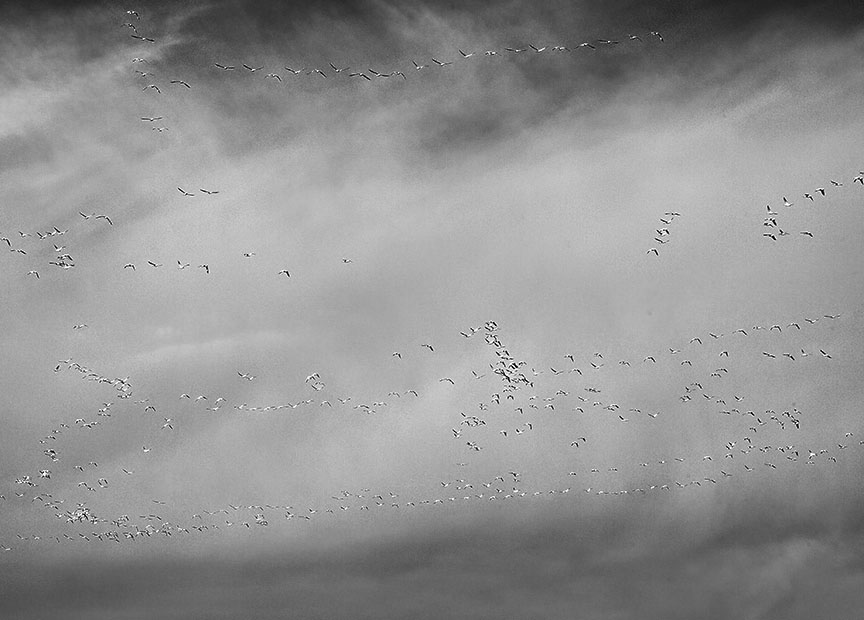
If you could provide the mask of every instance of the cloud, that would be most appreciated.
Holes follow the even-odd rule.
[[[90,6],[65,16],[19,11],[4,27],[0,136],[2,230],[29,254],[3,256],[1,346],[9,355],[0,469],[24,473],[45,465],[36,441],[64,421],[92,418],[112,389],[53,367],[68,356],[107,376],[130,376],[135,394],[92,431],[73,428],[57,436],[63,459],[50,488],[73,504],[80,476],[69,467],[97,457],[111,473],[112,494],[83,495],[106,520],[130,510],[154,510],[151,498],[171,500],[159,517],[187,524],[190,512],[234,502],[289,504],[300,510],[333,506],[333,493],[398,493],[401,507],[359,517],[359,499],[332,521],[288,522],[240,535],[223,530],[119,545],[115,561],[94,562],[90,546],[62,546],[61,565],[48,571],[34,542],[4,594],[20,617],[42,612],[73,616],[282,615],[289,606],[302,617],[573,617],[711,617],[798,618],[818,607],[839,618],[860,606],[860,505],[854,499],[861,452],[833,450],[846,431],[859,432],[860,211],[848,177],[860,167],[861,20],[809,4],[687,4],[469,3],[450,10],[424,3],[223,3],[142,7],[142,24],[158,41],[143,48],[115,29],[123,11]],[[542,500],[468,501],[407,511],[403,503],[440,497],[442,481],[471,480],[477,486],[513,469]],[[507,403],[492,346],[458,333],[496,319],[508,351],[534,383],[530,395],[557,397],[555,411],[530,408],[527,388]],[[761,237],[766,202],[782,212],[784,228],[814,231],[813,242],[769,243]],[[287,74],[284,65],[328,70],[329,63],[407,74],[372,80]],[[52,243],[15,235],[58,225],[77,267],[51,270]],[[615,36],[622,43],[566,53],[503,53],[503,46],[556,45]],[[661,215],[670,210],[683,212],[658,260],[645,258]],[[778,206],[842,174],[847,183],[817,205]],[[17,505],[9,513],[8,531],[62,533]],[[178,399],[181,393],[227,399],[219,413]],[[489,422],[454,442],[451,430],[476,413]],[[839,310],[843,316],[794,332],[787,323]],[[825,446],[842,458],[805,467],[806,451]],[[780,429],[767,410],[801,416],[801,430]],[[706,403],[683,404],[680,393],[703,380]],[[501,432],[531,421],[537,433],[503,441]],[[770,365],[761,351],[794,352],[798,361]],[[723,448],[746,435],[755,443],[749,456]],[[129,58],[140,53],[154,77],[137,78]],[[282,83],[241,68],[243,62],[280,73]],[[110,214],[114,226],[82,219],[78,212]],[[750,326],[778,321],[783,333],[757,333]],[[317,392],[302,379],[318,371],[327,387]],[[291,404],[296,407],[258,413],[234,408]],[[629,421],[592,404],[618,403]],[[567,449],[572,437],[589,436],[585,450]],[[586,386],[600,390],[576,412]],[[600,489],[628,490],[628,496],[597,496]],[[705,379],[722,362],[730,376]],[[728,466],[731,480],[706,481]],[[507,407],[490,407],[490,394],[498,393]],[[163,418],[174,419],[176,433],[159,428]],[[673,491],[637,492],[666,483]],[[569,487],[567,500],[547,491]],[[162,94],[141,90],[152,79]],[[651,352],[660,364],[640,363]]]

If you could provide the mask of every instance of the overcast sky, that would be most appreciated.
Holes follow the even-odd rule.
[[[9,618],[858,618],[864,601],[862,374],[864,370],[864,179],[864,114],[864,10],[853,3],[569,2],[233,2],[26,5],[6,10],[0,24],[0,234],[0,364],[0,613]],[[94,523],[66,523],[80,502],[94,515]]]

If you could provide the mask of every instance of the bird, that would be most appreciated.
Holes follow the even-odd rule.
[[[808,199],[812,201],[814,200],[811,194],[805,192],[803,196]]]
[[[263,69],[265,67],[263,66],[255,68],[254,68],[244,63],[242,66],[251,72],[255,72]]]
[[[645,253],[648,254],[649,254],[653,252],[656,255],[654,256],[659,256],[659,251],[656,249],[658,248],[651,248]]]
[[[162,118],[164,117],[161,116],[157,117],[140,117],[141,122],[142,121],[149,122],[153,122],[164,119]],[[86,216],[82,213],[80,214],[85,217],[86,220],[88,216]]]
[[[109,224],[109,225],[113,226],[113,222],[109,216],[105,215],[100,215],[95,215],[95,219],[102,219],[106,220]]]
[[[206,194],[211,195],[218,194],[220,190],[209,190],[201,188],[199,188],[199,191]]]
[[[159,88],[156,84],[150,84],[141,89],[143,90],[141,91],[146,91],[147,89],[151,89],[156,90],[158,94],[159,92],[161,95],[161,91]]]
[[[367,80],[367,81],[371,81],[371,78],[365,74],[361,72],[354,72],[356,73],[351,73],[350,72],[349,77],[361,77]]]
[[[256,256],[256,253],[254,252],[243,252],[243,256],[247,258],[250,258]]]
[[[812,238],[813,236],[813,234],[811,232],[807,231],[801,231],[800,234],[803,235],[808,236]]]
[[[170,83],[172,84],[176,84],[185,86],[186,88],[191,89],[191,87],[186,81],[182,80],[171,80]]]
[[[160,263],[158,263],[148,260],[148,264],[155,268],[161,267],[163,265]]]
[[[466,53],[460,49],[458,51],[463,58],[469,58],[473,56],[474,56],[475,53],[474,52],[468,53]]]
[[[178,191],[185,196],[193,196],[196,194],[190,193],[188,192],[179,187],[177,187]]]
[[[264,76],[265,80],[269,78],[277,80],[282,83],[282,77],[275,73],[269,73]]]
[[[451,61],[445,61],[443,62],[438,60],[433,57],[432,56],[431,60],[440,66],[446,66],[451,65],[454,63]]]
[[[134,272],[135,268],[135,265],[132,263],[128,263],[124,265],[123,269],[132,268]]]
[[[287,269],[282,269],[284,270],[280,271],[278,275],[280,275],[280,276],[284,273],[286,277],[290,278],[291,276]]]
[[[40,276],[38,272],[34,270],[32,270],[27,272],[27,275],[33,275],[38,279],[40,279]]]
[[[214,63],[214,66],[220,69],[225,70],[233,70],[236,68],[235,66],[225,65],[218,63]]]
[[[421,346],[429,349],[431,351],[429,352],[434,352],[434,348],[429,344],[421,344]]]

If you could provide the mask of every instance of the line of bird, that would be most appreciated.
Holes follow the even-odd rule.
[[[655,229],[656,234],[654,237],[654,241],[663,246],[671,240],[671,235],[670,228],[676,218],[681,216],[681,213],[676,211],[667,211],[659,219],[660,228]],[[659,250],[655,247],[651,247],[645,254],[654,254],[655,256],[659,256]]]
[[[159,514],[149,513],[137,515],[144,527],[126,513],[109,519],[101,517],[84,501],[79,501],[73,509],[64,509],[65,500],[55,499],[51,493],[41,493],[31,498],[31,504],[38,502],[72,527],[73,536],[64,532],[61,537],[55,534],[15,534],[16,542],[1,542],[0,549],[7,553],[17,549],[10,544],[35,543],[52,540],[56,543],[85,542],[122,542],[162,536],[166,538],[176,534],[200,533],[235,527],[249,529],[268,526],[271,522],[310,521],[329,515],[345,514],[350,510],[358,514],[383,508],[396,509],[412,509],[481,501],[530,500],[561,497],[642,497],[658,491],[664,492],[700,488],[705,484],[715,485],[737,476],[725,466],[712,476],[710,472],[701,472],[694,478],[645,481],[638,486],[589,486],[579,489],[568,486],[564,488],[525,488],[518,472],[509,472],[510,479],[500,475],[490,480],[472,483],[463,479],[439,482],[442,490],[453,485],[457,491],[470,494],[406,499],[391,490],[375,494],[367,488],[354,493],[343,491],[331,497],[336,503],[325,507],[296,508],[290,504],[231,503],[211,510],[201,510],[191,515],[187,524],[180,525]],[[829,454],[828,449],[808,450],[808,460],[800,461],[790,446],[776,446],[777,450],[786,457],[778,463],[818,465],[817,457]],[[770,461],[762,461],[760,471],[779,471],[778,464]],[[739,471],[741,475],[753,474],[758,467],[744,463]],[[81,526],[99,529],[110,523],[114,529],[86,532],[76,531]],[[151,503],[163,507],[160,512],[169,506],[165,501],[152,498]],[[101,489],[109,488],[108,480],[101,477],[97,483]],[[619,474],[619,467],[605,467],[606,473]],[[698,461],[705,465],[713,460],[706,454]],[[839,463],[835,456],[828,456],[822,462]],[[44,469],[39,478],[50,479],[50,472]],[[600,468],[592,468],[587,474],[601,474]],[[228,517],[218,524],[215,519],[224,515]],[[568,476],[579,476],[579,472],[569,472]],[[580,490],[586,495],[571,495]],[[23,479],[20,484],[34,483]],[[666,464],[668,460],[662,459],[658,464]],[[848,439],[853,433],[847,433],[843,436]],[[687,460],[675,458],[675,463]],[[255,511],[248,516],[243,511]],[[850,445],[837,444],[843,449]],[[649,463],[643,462],[638,465],[645,467]],[[210,517],[205,524],[204,514]],[[864,439],[857,446],[864,447]],[[764,452],[775,447],[766,446]]]

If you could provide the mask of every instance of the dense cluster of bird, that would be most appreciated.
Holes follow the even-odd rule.
[[[6,551],[23,542],[120,542],[233,528],[259,529],[280,522],[299,522],[386,510],[411,510],[483,502],[621,496],[638,497],[728,483],[734,478],[799,466],[836,466],[843,450],[864,444],[849,430],[831,446],[803,445],[796,437],[813,418],[794,403],[763,402],[744,393],[736,361],[746,360],[748,369],[776,364],[837,364],[839,358],[815,342],[821,323],[837,321],[841,314],[826,314],[708,332],[631,360],[608,351],[561,352],[541,365],[515,354],[496,320],[472,325],[458,334],[488,354],[487,366],[426,381],[425,386],[392,386],[377,394],[341,393],[327,372],[310,372],[300,386],[276,402],[251,404],[186,386],[181,394],[140,397],[130,378],[101,373],[71,358],[59,360],[53,368],[58,382],[71,375],[110,392],[99,397],[91,415],[69,415],[39,439],[41,466],[12,476],[0,502],[39,505],[70,528],[61,536],[44,530],[1,535],[0,548]],[[488,398],[450,410],[440,428],[443,442],[453,442],[459,474],[423,488],[340,490],[323,503],[310,506],[281,501],[261,504],[254,498],[184,514],[188,507],[152,497],[144,514],[101,516],[90,499],[127,490],[193,421],[226,415],[327,416],[350,414],[370,425],[389,415],[402,415],[421,405],[432,384],[460,399],[461,388],[488,389]],[[334,65],[270,70],[257,63],[212,62],[216,71],[243,73],[279,84],[295,76],[357,78],[369,82],[395,78],[407,80],[407,73],[511,54],[589,53],[605,47],[664,40],[654,33],[560,45],[462,51],[452,58],[432,57],[430,65],[412,61],[412,68],[381,71]],[[593,447],[615,437],[686,416],[716,420],[723,432],[709,453],[672,446],[657,458],[641,455],[625,462],[607,462]],[[77,267],[69,249],[80,226],[115,226],[114,216],[77,211],[62,228],[0,236],[16,259],[27,260],[25,275],[41,281],[46,266],[65,271]],[[146,440],[121,462],[98,453],[82,460],[70,442],[104,432],[107,426],[143,425]],[[492,476],[479,472],[502,462],[486,455],[512,454],[524,445],[538,453],[548,449],[566,455],[567,468],[537,480],[535,472],[507,469]],[[135,272],[166,267],[208,274],[220,263],[148,257],[125,262],[118,270]],[[144,56],[131,59],[144,90],[159,96],[167,88],[191,91],[195,84],[176,75],[164,81],[145,69],[151,63]],[[673,371],[682,386],[674,392],[637,399],[620,386]],[[679,211],[666,211],[659,220],[649,253],[657,256],[671,238]],[[125,26],[142,45],[157,41],[143,26],[139,11],[128,10]],[[781,227],[781,215],[768,206],[764,236],[775,241],[790,234]],[[176,188],[180,199],[218,196],[223,191],[192,184]],[[231,369],[232,380],[254,386],[264,372],[257,369]],[[435,341],[411,344],[417,355],[439,356],[441,350]],[[157,132],[168,131],[162,114],[139,117]],[[390,354],[394,364],[410,363],[410,348]],[[827,195],[826,187],[802,195],[807,205]],[[259,254],[251,249],[231,256],[231,260],[252,260]],[[783,214],[796,205],[783,197]],[[72,329],[87,330],[88,322],[77,322]],[[864,171],[850,182],[864,185]],[[812,239],[813,233],[802,229],[798,235]],[[274,275],[292,277],[287,267]],[[832,190],[845,184],[832,179]]]

